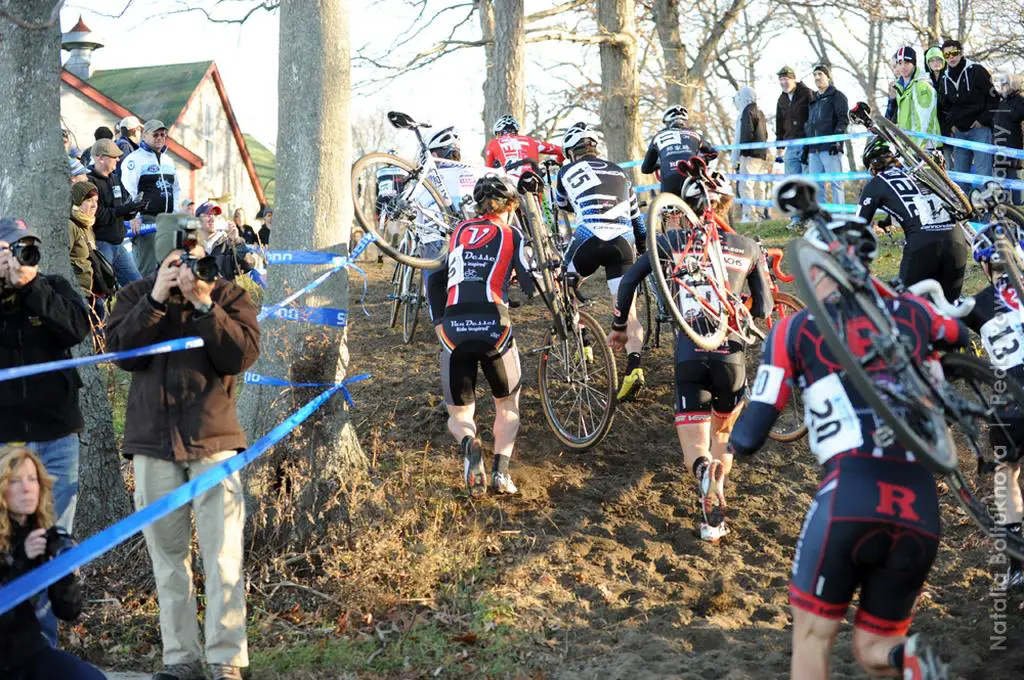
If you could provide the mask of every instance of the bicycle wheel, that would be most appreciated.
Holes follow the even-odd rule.
[[[418,222],[436,229],[447,236],[460,219],[444,199],[442,193],[430,178],[423,176],[423,169],[397,156],[384,153],[370,153],[357,160],[352,169],[352,190],[356,220],[362,228],[376,237],[376,245],[385,253],[394,259],[412,267],[434,269],[447,262],[447,240],[437,257],[429,259],[404,252],[393,244],[395,235],[404,238],[405,232]],[[377,173],[388,168],[404,173],[405,179],[397,193],[382,198],[377,195]]]
[[[793,442],[805,436],[807,432],[803,402],[799,390],[794,388],[785,408],[781,412],[769,434],[771,439],[782,442]],[[799,311],[804,308],[803,301],[790,294],[780,292],[775,294],[773,317],[776,321]]]
[[[962,416],[953,423],[954,436],[965,442],[979,463],[970,471],[969,461],[963,461],[959,469],[949,475],[946,480],[955,490],[958,501],[970,517],[987,536],[995,536],[998,531],[996,517],[1005,512],[1007,503],[1014,492],[1009,486],[1020,484],[1006,473],[989,475],[996,470],[996,456],[1020,451],[1024,444],[1024,388],[1003,370],[996,371],[987,362],[972,356],[949,352],[940,360],[946,381],[966,403],[958,409]],[[1024,553],[1024,538],[1007,534],[998,538],[1005,538],[1008,552],[1021,560]],[[998,486],[983,492],[980,487],[985,481]],[[976,492],[967,480],[974,473]]]
[[[839,363],[852,386],[892,431],[896,440],[937,474],[947,474],[957,468],[957,451],[949,435],[942,409],[935,406],[938,396],[921,373],[918,364],[901,342],[890,316],[878,308],[873,297],[854,286],[840,263],[804,239],[795,239],[789,244],[787,254],[795,264],[800,297],[806,304],[832,355]],[[885,371],[875,372],[877,379],[867,372],[867,366],[878,361],[891,368],[894,375]],[[828,295],[831,309],[827,309],[815,290],[823,287],[836,289]],[[865,347],[865,357],[853,355],[848,334]],[[854,337],[847,326],[848,318],[856,324]]]
[[[406,274],[403,289],[404,308],[403,313],[403,343],[408,344],[412,341],[418,321],[422,300],[421,290],[422,284],[422,271],[406,266]]]
[[[708,256],[707,251],[679,252],[665,252],[657,239],[663,232],[662,210],[674,206],[682,211],[681,225],[694,233],[703,229],[701,222],[686,203],[673,194],[661,192],[650,205],[648,216],[648,255],[651,260],[652,270],[665,306],[675,322],[699,348],[710,351],[720,347],[728,335],[728,317],[723,304],[709,284],[707,274],[702,263]],[[677,302],[677,291],[680,287],[686,293],[687,307],[684,313]],[[698,264],[691,268],[691,259]]]
[[[995,243],[999,259],[998,263],[993,262],[1000,270],[1006,274],[1012,287],[1014,288],[1019,300],[1024,301],[1024,277],[1022,277],[1020,266],[1020,261],[1017,255],[1018,249],[1004,236],[1000,236],[995,239]]]
[[[552,270],[558,264],[557,256],[552,247],[550,231],[546,228],[537,199],[532,193],[521,196],[520,211],[524,218],[526,234],[531,245],[536,263],[535,271],[539,271],[541,276],[544,291],[550,300],[555,298],[556,285]]]
[[[403,300],[402,293],[402,287],[404,279],[404,271],[408,266],[396,261],[391,280],[391,292],[389,296],[391,303],[389,326],[391,329],[396,326]]]
[[[548,425],[560,442],[570,449],[580,451],[589,449],[604,439],[610,429],[616,408],[617,376],[615,357],[605,341],[605,334],[599,323],[586,312],[578,312],[578,323],[570,325],[571,332],[563,339],[550,329],[546,335],[539,362],[538,379],[543,410]]]
[[[874,115],[873,121],[881,136],[891,144],[904,163],[908,172],[923,183],[953,211],[957,221],[965,219],[973,213],[973,207],[966,195],[949,177],[929,153],[923,150],[902,130],[890,121],[879,115]]]

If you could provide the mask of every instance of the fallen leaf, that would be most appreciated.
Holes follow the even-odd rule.
[[[451,639],[453,642],[457,642],[465,644],[474,644],[478,641],[478,636],[471,632],[469,632],[464,634],[452,637]]]

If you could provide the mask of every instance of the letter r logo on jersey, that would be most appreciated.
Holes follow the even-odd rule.
[[[846,326],[846,336],[851,350],[855,357],[862,357],[867,353],[871,345],[872,336],[876,331],[875,325],[868,319],[864,317],[857,317],[847,321]]]
[[[913,504],[916,499],[916,493],[908,487],[876,481],[879,491],[879,501],[875,512],[911,521],[920,521],[920,516],[914,511]]]

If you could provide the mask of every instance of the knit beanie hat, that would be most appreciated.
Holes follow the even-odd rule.
[[[822,63],[813,66],[812,72],[820,72],[824,73],[831,83],[832,80],[831,73],[829,65]]]
[[[916,67],[917,62],[916,51],[910,46],[900,47],[894,55],[893,60],[898,63],[904,61],[913,63]]]
[[[937,46],[933,46],[926,51],[925,56],[925,61],[926,63],[934,59],[939,59],[943,62],[943,66],[945,66],[945,59],[942,52],[941,48]]]
[[[71,188],[72,192],[73,206],[80,207],[85,200],[91,196],[99,194],[96,186],[88,181],[74,183]]]

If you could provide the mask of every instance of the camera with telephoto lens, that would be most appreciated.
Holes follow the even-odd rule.
[[[191,255],[190,251],[199,245],[196,230],[185,228],[175,232],[175,249],[184,251],[179,260],[180,264],[189,268],[196,278],[210,284],[218,278],[219,272],[215,258],[211,256],[206,256],[199,258]]]
[[[46,532],[46,556],[50,559],[55,558],[71,549],[77,545],[77,543],[72,535],[64,528],[57,526],[52,526]]]
[[[11,253],[21,266],[27,266],[32,267],[38,265],[41,259],[41,251],[38,242],[32,241],[20,241],[9,245]]]

